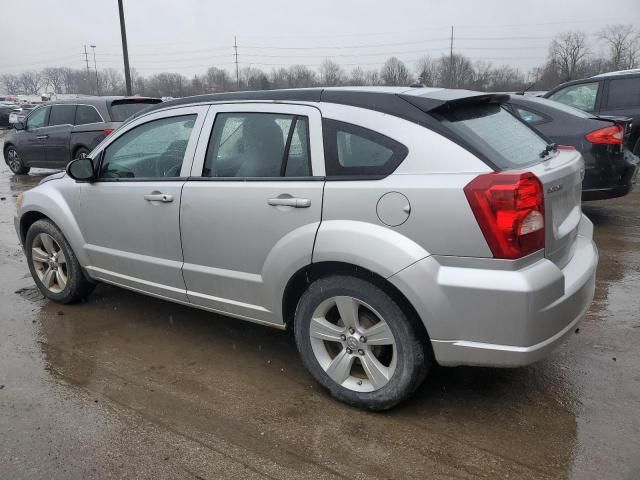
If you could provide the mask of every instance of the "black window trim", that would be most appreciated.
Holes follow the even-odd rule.
[[[311,155],[311,149],[310,120],[308,115],[296,114],[281,112],[249,111],[240,110],[238,111],[216,111],[210,131],[201,172],[200,176],[192,176],[188,177],[187,181],[293,181],[303,181],[307,180],[314,181],[324,180],[326,176],[313,176],[313,165]],[[292,117],[292,122],[290,126],[283,154],[283,161],[281,165],[280,176],[276,177],[217,177],[205,176],[206,161],[211,145],[211,140],[217,119],[220,114],[242,115],[247,114],[262,114]],[[289,153],[292,138],[297,122],[301,118],[306,119],[307,139],[307,159],[310,176],[292,176],[288,177],[284,175],[288,163]]]
[[[393,173],[408,155],[409,151],[405,145],[398,141],[379,132],[351,123],[323,117],[322,122],[326,177],[327,181],[344,180],[379,180],[385,178]],[[392,151],[392,156],[383,166],[357,167],[347,167],[340,165],[338,156],[337,143],[337,134],[338,130],[349,132],[384,146]]]

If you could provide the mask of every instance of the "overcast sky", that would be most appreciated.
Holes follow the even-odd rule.
[[[325,58],[332,58],[349,70],[358,64],[363,68],[378,68],[387,57],[394,55],[412,66],[416,59],[425,54],[435,57],[448,52],[450,29],[454,25],[454,50],[475,59],[510,65],[526,70],[544,61],[551,38],[564,30],[584,30],[595,43],[595,34],[607,24],[624,23],[640,24],[640,0],[618,0],[607,2],[591,0],[447,0],[384,1],[344,0],[244,0],[240,1],[168,0],[124,0],[131,66],[144,75],[166,70],[191,75],[204,72],[208,66],[234,67],[234,35],[237,39],[240,67],[252,65],[267,71],[280,65],[305,64],[313,68]],[[112,67],[122,70],[121,47],[117,0],[1,0],[2,39],[0,43],[0,74],[40,69],[49,66],[84,67],[83,45],[95,45],[98,69]]]

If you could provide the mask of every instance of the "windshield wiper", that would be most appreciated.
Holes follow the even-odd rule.
[[[544,158],[548,156],[551,152],[555,151],[559,148],[557,143],[551,143],[546,145],[545,149],[539,154],[540,158]]]

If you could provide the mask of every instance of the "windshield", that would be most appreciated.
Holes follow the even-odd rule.
[[[109,112],[111,117],[111,121],[118,122],[123,122],[133,115],[148,107],[161,101],[157,99],[132,99],[130,100],[117,100],[112,102],[109,108]]]
[[[541,161],[540,155],[546,148],[548,142],[524,123],[497,104],[481,104],[462,107],[448,111],[442,114],[444,124],[474,147],[496,166],[500,169],[508,169],[519,168],[537,163]]]

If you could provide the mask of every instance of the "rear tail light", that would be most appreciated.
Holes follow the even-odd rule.
[[[586,135],[586,139],[591,143],[598,144],[618,145],[623,143],[624,135],[624,129],[620,124],[611,126],[596,130],[591,132]]]
[[[104,129],[103,131],[105,135],[106,136],[110,135],[113,131],[113,129]]]
[[[501,172],[479,175],[464,188],[464,192],[482,232],[495,258],[506,259],[516,259],[543,248],[545,240],[544,201],[543,187],[539,179],[531,172]]]

